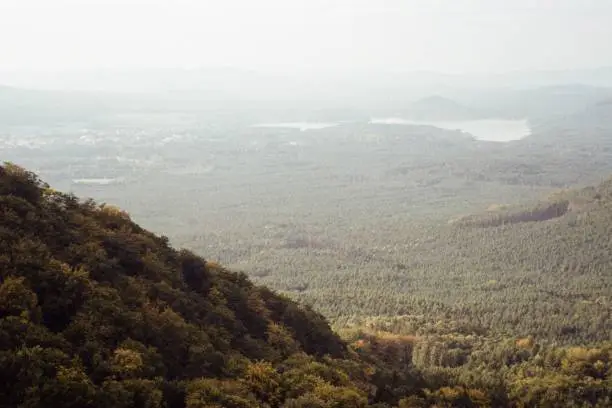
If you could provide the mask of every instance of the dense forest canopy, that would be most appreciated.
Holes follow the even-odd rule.
[[[308,290],[304,290],[296,296],[343,325],[361,321],[364,316],[390,316],[407,315],[404,320],[414,333],[424,334],[436,330],[437,321],[446,321],[465,333],[509,334],[535,337],[540,341],[578,345],[596,341],[612,341],[611,297],[612,281],[610,270],[612,263],[612,180],[608,180],[595,187],[557,192],[537,203],[518,206],[495,206],[481,213],[453,218],[447,225],[431,227],[413,234],[389,233],[403,238],[409,243],[397,251],[354,254],[355,271],[350,274],[354,280],[345,284],[361,294],[357,300],[338,283],[339,276],[314,273],[303,280]],[[382,266],[377,270],[362,260],[368,255],[376,260],[369,263]],[[288,278],[276,285],[293,285],[293,281]]]
[[[367,407],[561,406],[609,406],[612,400],[612,346],[608,343],[562,347],[539,343],[536,338],[488,337],[484,334],[454,332],[452,326],[427,337],[407,333],[403,318],[371,321],[339,338],[319,313],[250,282],[244,274],[231,272],[190,252],[171,248],[166,237],[154,235],[131,221],[127,213],[115,207],[55,191],[32,173],[11,163],[0,166],[0,406],[19,407]],[[503,228],[505,216],[513,225],[517,219],[513,214],[460,221],[470,230]],[[592,191],[585,205],[592,210],[610,214],[609,182]],[[595,231],[609,231],[609,219],[583,216]],[[601,268],[589,258],[589,267],[602,275],[610,271],[608,258],[600,258]],[[603,295],[592,304],[606,305],[609,300]],[[570,270],[583,273],[580,265],[569,265]],[[603,330],[610,323],[603,315]]]

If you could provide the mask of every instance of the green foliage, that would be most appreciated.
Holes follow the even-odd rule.
[[[456,220],[450,224],[415,227],[381,225],[368,231],[379,246],[374,249],[364,247],[312,252],[308,275],[280,270],[260,280],[288,293],[295,300],[314,305],[339,328],[368,326],[370,321],[383,318],[387,326],[383,330],[419,335],[455,333],[483,335],[533,336],[539,340],[569,345],[612,340],[612,321],[609,316],[611,301],[612,276],[609,272],[612,261],[612,179],[595,187],[560,192],[539,203],[494,210]],[[308,287],[304,292],[293,289],[299,284]],[[289,261],[299,265],[299,253]]]
[[[230,272],[187,251],[176,251],[169,247],[166,239],[155,236],[132,222],[126,213],[114,207],[85,201],[51,190],[32,173],[13,165],[0,166],[0,232],[2,239],[0,250],[0,368],[2,372],[0,395],[5,406],[129,406],[156,407],[181,400],[189,405],[214,404],[244,406],[281,406],[289,390],[275,367],[297,352],[306,352],[312,364],[325,355],[347,357],[347,348],[318,313],[250,283],[245,275]],[[213,377],[235,395],[228,400],[215,397]],[[307,385],[302,393],[311,392],[314,388]]]
[[[433,312],[430,317],[412,315],[353,319],[360,327],[347,333],[351,348],[333,332],[321,314],[249,281],[245,274],[231,272],[215,262],[208,262],[188,251],[175,251],[165,239],[142,229],[122,210],[51,190],[35,175],[11,164],[0,168],[0,407],[116,407],[169,408],[256,407],[283,408],[415,407],[608,406],[611,400],[612,357],[610,343],[582,347],[554,346],[545,341],[557,328],[553,322],[543,333],[532,329],[541,319],[516,328],[524,337],[510,338],[496,333],[486,321],[494,316],[480,316],[478,324],[473,320],[483,304],[463,306],[453,313],[442,303],[415,302],[411,305]],[[598,276],[605,282],[607,242],[594,244],[610,231],[597,222],[607,220],[609,189],[605,185],[592,194],[598,201],[576,216],[574,236],[559,246],[569,252],[577,242],[590,242],[589,251],[557,263],[545,253],[553,248],[546,242],[536,249],[515,244],[512,251],[528,251],[560,266],[575,261],[561,272],[575,276]],[[589,303],[596,323],[580,324],[579,318],[570,317],[576,330],[556,337],[565,342],[606,337],[590,331],[610,324],[599,313],[608,303],[607,295],[584,282],[597,299]],[[466,239],[476,241],[493,229],[503,235],[505,225],[478,224],[448,227]],[[498,276],[488,280],[485,295],[490,300],[490,291],[508,283]],[[484,244],[489,263],[497,255],[510,262],[511,256]],[[519,222],[519,234],[535,234],[527,222]],[[376,298],[385,307],[395,300],[392,290],[389,298]],[[550,223],[545,232],[550,233],[561,227]],[[512,265],[526,265],[518,254]],[[394,306],[406,309],[411,303],[399,303]],[[457,320],[459,310],[469,319]],[[363,310],[365,302],[350,310]]]
[[[25,317],[26,319],[30,318],[32,312],[37,308],[38,302],[37,295],[33,292],[24,284],[25,278],[21,277],[15,278],[16,277],[7,276],[0,286],[0,316],[8,316],[12,315]]]

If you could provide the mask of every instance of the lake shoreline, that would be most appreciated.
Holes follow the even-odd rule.
[[[469,120],[437,121],[413,120],[394,117],[389,117],[385,118],[371,118],[368,124],[385,125],[428,126],[435,127],[441,129],[457,131],[470,135],[475,139],[480,141],[499,142],[508,142],[520,140],[531,135],[531,129],[526,119],[515,120],[509,119],[487,119]],[[275,123],[265,123],[252,125],[249,127],[260,128],[273,128],[296,129],[301,131],[314,130],[319,130],[342,125],[344,122],[279,122]]]

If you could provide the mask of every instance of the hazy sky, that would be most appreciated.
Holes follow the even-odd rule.
[[[30,0],[0,0],[0,70],[31,69],[166,67],[235,66],[262,70],[347,69],[400,71],[431,70],[446,72],[472,72],[612,66],[612,0],[367,0]]]

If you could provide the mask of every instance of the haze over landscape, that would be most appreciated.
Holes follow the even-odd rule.
[[[612,3],[604,0],[576,1],[325,1],[57,0],[7,0],[0,3],[0,374],[0,407],[310,407],[612,407],[612,50]]]

